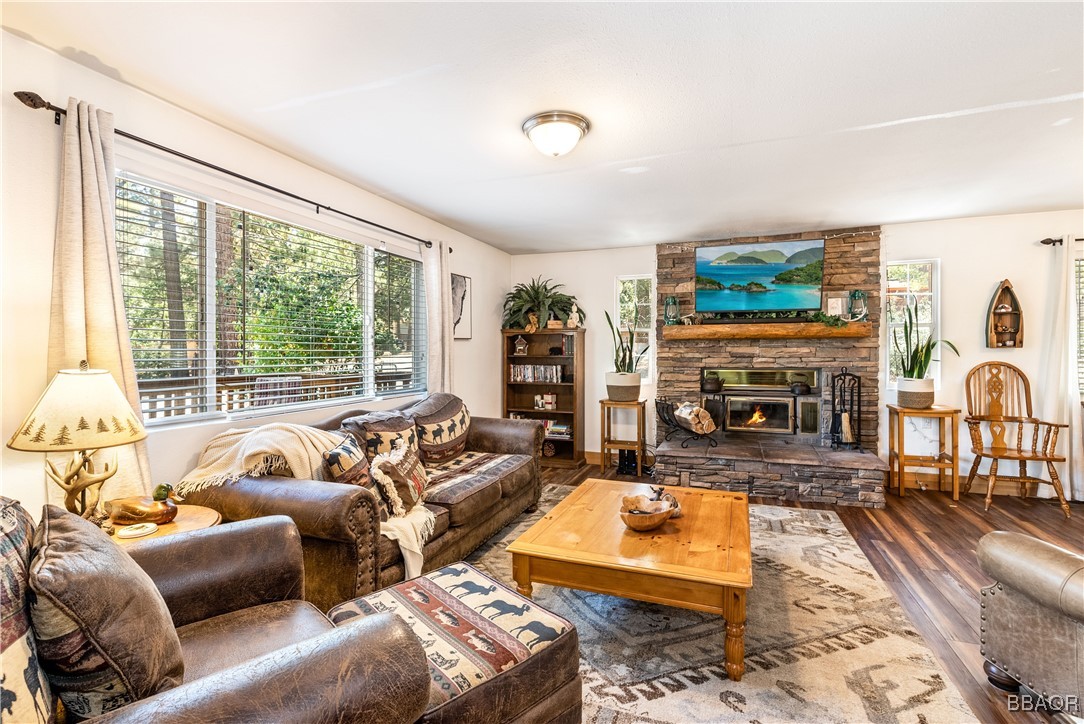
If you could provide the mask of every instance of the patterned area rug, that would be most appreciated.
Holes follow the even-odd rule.
[[[539,584],[534,585],[534,599],[577,625],[581,646],[581,671],[584,682],[584,721],[611,724],[630,722],[931,722],[975,722],[970,710],[834,512],[751,505],[754,586],[747,596],[746,673],[739,683],[726,679],[723,624],[719,616]],[[564,486],[546,485],[538,512],[516,520],[468,558],[475,566],[515,588],[506,547],[573,489]]]

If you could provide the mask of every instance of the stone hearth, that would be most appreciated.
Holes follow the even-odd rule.
[[[749,435],[716,434],[719,447],[711,448],[706,440],[690,441],[685,449],[681,447],[681,437],[662,442],[656,449],[656,479],[662,484],[709,488],[792,501],[816,502],[878,508],[884,508],[887,464],[874,454],[861,451],[833,450],[827,447],[778,438],[762,440]]]

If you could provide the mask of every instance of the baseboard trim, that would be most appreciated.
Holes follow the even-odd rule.
[[[916,472],[907,471],[904,476],[906,490],[938,490],[938,477],[936,473]],[[999,480],[994,489],[994,495],[1004,495],[1019,496],[1019,491],[1017,483]],[[981,474],[977,474],[968,494],[980,494],[985,496],[988,485],[988,476]],[[947,473],[943,491],[951,493],[951,478]],[[962,493],[966,480],[966,474],[961,474],[959,485]],[[1029,485],[1028,494],[1033,497],[1035,493],[1035,485]]]

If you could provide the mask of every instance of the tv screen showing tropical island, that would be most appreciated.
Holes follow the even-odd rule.
[[[696,312],[758,312],[820,309],[824,256],[824,239],[763,243],[698,248],[696,258]]]

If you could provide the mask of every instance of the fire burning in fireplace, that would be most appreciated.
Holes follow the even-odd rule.
[[[725,399],[724,429],[734,431],[745,430],[758,433],[776,433],[785,434],[794,432],[794,397],[730,397]]]

